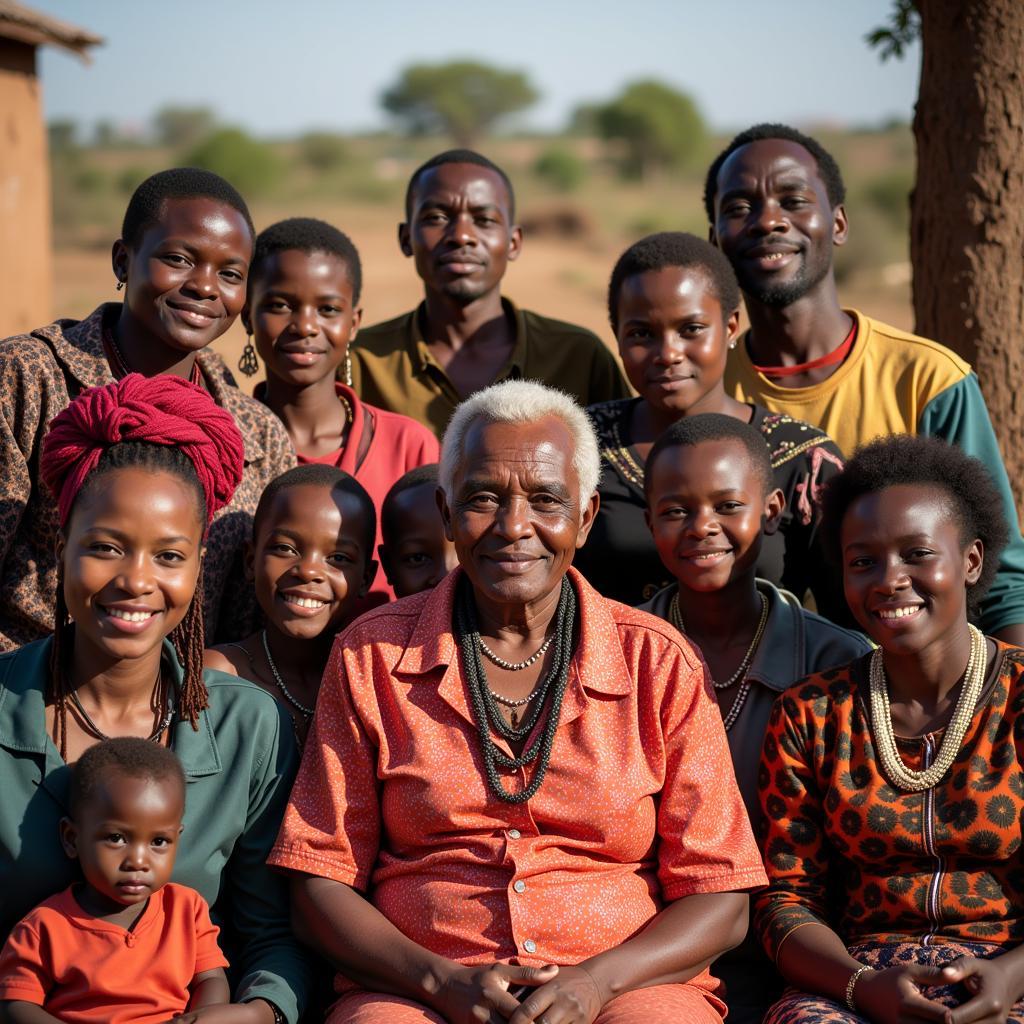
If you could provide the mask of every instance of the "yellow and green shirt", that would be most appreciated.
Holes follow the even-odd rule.
[[[1011,539],[1000,560],[999,575],[982,604],[982,626],[990,633],[1024,621],[1024,540],[1021,536],[1013,495],[978,381],[969,364],[941,344],[897,329],[852,310],[846,311],[857,320],[856,342],[846,361],[828,379],[808,387],[792,388],[781,386],[756,370],[743,343],[731,353],[725,376],[726,391],[741,401],[752,402],[813,424],[828,434],[849,457],[861,445],[881,436],[902,433],[943,438],[984,463],[1002,495]]]

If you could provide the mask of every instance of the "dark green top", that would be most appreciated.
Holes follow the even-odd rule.
[[[213,920],[224,929],[221,938],[232,967],[237,1002],[263,997],[278,1006],[290,1022],[296,1022],[309,987],[311,967],[291,932],[286,881],[264,863],[279,827],[297,765],[296,745],[287,715],[268,694],[249,682],[209,669],[204,675],[210,706],[199,717],[198,732],[186,721],[174,722],[171,746],[183,765],[187,783],[184,829],[172,880],[197,890],[210,904]],[[58,823],[66,813],[71,772],[46,731],[44,697],[51,641],[48,637],[0,657],[0,942],[30,909],[78,879],[76,862],[67,858],[59,842]],[[167,657],[180,686],[182,671],[169,643],[165,643]]]

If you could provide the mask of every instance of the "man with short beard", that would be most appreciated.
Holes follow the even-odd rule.
[[[966,361],[936,342],[909,334],[840,305],[834,277],[833,247],[844,244],[849,233],[842,176],[834,159],[817,141],[783,124],[759,124],[737,135],[709,167],[703,198],[711,226],[710,237],[729,259],[740,283],[751,327],[730,357],[725,376],[726,390],[734,396],[807,421],[827,432],[847,455],[875,437],[898,433],[937,436],[984,462],[1000,490],[1012,539],[1000,560],[999,574],[981,609],[984,630],[1016,644],[1024,644],[1024,548],[1012,493],[977,378]]]
[[[424,300],[414,311],[362,331],[351,349],[351,382],[364,401],[416,419],[441,436],[457,404],[476,391],[504,379],[533,379],[572,395],[582,406],[630,394],[614,357],[596,336],[586,329],[520,309],[500,293],[507,266],[520,255],[523,235],[515,220],[514,192],[506,173],[484,156],[469,150],[450,150],[434,157],[413,172],[406,192],[405,219],[398,231],[400,251],[413,261],[424,286]]]

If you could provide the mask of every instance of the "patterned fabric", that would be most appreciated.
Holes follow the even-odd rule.
[[[991,958],[1005,951],[987,944],[945,942],[939,945],[923,946],[917,943],[902,943],[851,946],[849,953],[857,960],[878,970],[910,964],[943,967],[959,957]],[[868,1024],[867,1018],[851,1012],[847,1007],[827,998],[788,989],[766,1015],[763,1024]],[[925,989],[923,995],[952,1009],[968,1000],[969,995],[960,984]],[[1018,1001],[1007,1016],[1007,1024],[1024,1024],[1024,1001]]]
[[[538,793],[525,804],[505,804],[491,793],[485,779],[481,745],[451,624],[453,597],[461,571],[454,571],[436,589],[369,612],[338,637],[328,664],[304,758],[270,864],[352,884],[412,941],[463,964],[511,960],[530,965],[574,963],[623,943],[671,901],[691,894],[740,890],[760,886],[765,877],[734,777],[722,723],[699,654],[663,620],[603,599],[570,570],[579,598],[579,634],[547,775]],[[526,770],[502,771],[505,788],[526,786]],[[715,985],[706,971],[689,983],[708,993]]]
[[[771,885],[756,900],[756,927],[772,959],[791,930],[814,920],[828,924],[847,943],[982,941],[1005,946],[1024,940],[1024,866],[1021,862],[1021,821],[1024,816],[1024,650],[1000,643],[972,721],[952,768],[938,785],[922,793],[906,793],[889,786],[878,765],[868,710],[868,655],[842,668],[817,674],[791,688],[777,701],[765,736],[760,781],[766,863]],[[941,740],[941,731],[898,741],[901,758],[917,771],[932,763]]]
[[[61,320],[30,333],[0,340],[0,616],[0,651],[11,650],[47,635],[53,628],[53,607],[57,575],[54,549],[58,514],[52,498],[38,480],[38,461],[42,438],[51,419],[85,388],[109,384],[114,380],[104,349],[103,336],[120,314],[120,304],[104,304],[83,321]],[[239,639],[252,632],[255,622],[255,599],[242,571],[241,554],[251,531],[251,519],[263,489],[270,480],[295,464],[295,456],[283,425],[264,407],[241,392],[220,357],[207,349],[197,356],[205,386],[218,405],[231,413],[244,438],[245,462],[242,479],[231,503],[218,513],[209,531],[204,571],[207,634],[210,642]]]
[[[771,454],[774,485],[782,490],[787,502],[778,532],[764,537],[757,574],[803,598],[809,589],[814,593],[819,611],[827,617],[847,625],[851,621],[836,574],[829,571],[818,545],[819,499],[823,486],[843,468],[843,454],[828,436],[810,424],[754,406],[751,425],[760,431]],[[578,553],[574,563],[603,595],[634,605],[649,599],[660,589],[674,581],[661,562],[645,520],[644,478],[642,461],[633,447],[629,430],[634,408],[641,399],[627,399],[593,405],[587,409],[597,432],[602,454],[601,507],[586,546]]]

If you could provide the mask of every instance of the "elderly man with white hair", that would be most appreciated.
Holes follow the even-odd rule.
[[[512,380],[479,392],[457,408],[443,441],[438,502],[460,564],[437,588],[372,611],[350,626],[335,642],[301,769],[271,862],[293,872],[294,917],[300,934],[337,967],[339,997],[328,1017],[331,1024],[592,1024],[719,1024],[725,1007],[707,965],[744,938],[748,889],[765,884],[764,874],[734,778],[724,731],[699,655],[664,621],[600,597],[570,565],[597,513],[598,448],[588,417],[570,398],[536,383]]]

